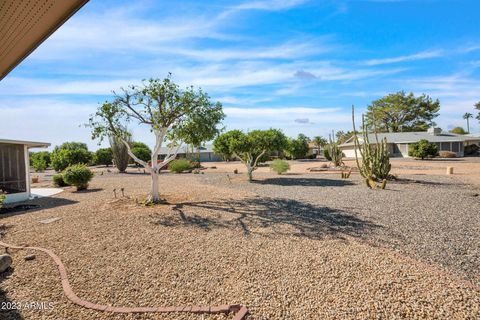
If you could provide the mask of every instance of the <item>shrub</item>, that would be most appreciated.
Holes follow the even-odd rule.
[[[277,173],[277,174],[281,174],[288,171],[290,168],[289,164],[287,161],[279,159],[277,159],[273,161],[270,166],[271,170]]]
[[[69,185],[65,183],[63,176],[63,174],[59,173],[52,176],[53,184],[58,187],[63,187]]]
[[[84,143],[72,142],[68,142],[54,148],[56,149],[51,153],[51,166],[58,172],[62,171],[69,166],[76,164],[87,164],[91,162],[92,158],[92,154],[88,151],[87,147]]]
[[[70,185],[74,185],[77,189],[77,191],[87,189],[89,181],[93,178],[94,174],[86,165],[81,164],[78,164],[67,167],[63,173],[63,178],[65,182]]]
[[[141,142],[133,142],[131,145],[131,150],[134,155],[141,160],[147,162],[151,160],[151,157],[152,153],[149,147],[145,144]]]
[[[190,161],[190,163],[192,167],[193,168],[198,169],[202,168],[200,161]]]
[[[112,150],[111,148],[101,148],[96,151],[94,157],[94,163],[97,165],[104,165],[108,167],[108,166],[112,164],[113,159]]]
[[[456,154],[455,152],[445,151],[440,151],[439,154],[440,157],[443,158],[456,158]]]
[[[47,151],[44,151],[40,152],[30,153],[30,162],[31,166],[36,170],[34,171],[42,171],[47,169],[50,164],[50,153]]]
[[[475,144],[473,144],[465,146],[464,151],[465,155],[475,155],[479,152],[480,148],[479,146]]]
[[[438,151],[437,146],[433,143],[429,143],[429,141],[425,139],[423,139],[419,141],[410,145],[409,150],[409,156],[422,159],[433,157],[437,155]]]
[[[43,171],[47,169],[47,163],[44,158],[36,157],[32,159],[31,158],[31,162],[32,166],[36,172]]]
[[[174,160],[171,162],[170,162],[168,167],[170,171],[177,173],[180,173],[184,171],[192,169],[192,165],[191,165],[190,161],[184,159],[180,159],[178,160]]]
[[[0,209],[2,208],[6,198],[6,194],[1,190],[0,191]]]
[[[290,139],[288,143],[287,150],[286,150],[288,155],[293,159],[303,159],[308,156],[307,155],[309,150],[309,138],[302,134],[299,134],[297,138],[295,139]]]

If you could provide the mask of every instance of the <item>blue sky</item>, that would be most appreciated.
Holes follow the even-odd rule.
[[[425,93],[441,101],[441,115],[436,121],[444,130],[458,125],[465,126],[462,113],[473,112],[473,104],[480,99],[480,1],[396,0],[304,1],[300,0],[204,1],[109,1],[91,0],[0,83],[0,137],[37,140],[59,144],[64,141],[86,141],[93,150],[98,146],[91,140],[88,129],[81,127],[101,102],[110,98],[112,90],[152,77],[162,78],[169,72],[173,72],[173,79],[183,86],[193,84],[206,90],[212,98],[223,103],[227,117],[224,123],[227,129],[282,128],[287,135],[294,136],[301,132],[310,136],[327,135],[332,130],[351,129],[350,108],[353,103],[361,113],[373,99],[401,90]],[[149,131],[132,126],[136,140],[153,143]],[[478,120],[471,119],[471,132],[480,132]]]

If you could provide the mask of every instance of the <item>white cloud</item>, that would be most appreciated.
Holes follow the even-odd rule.
[[[286,116],[290,120],[292,120],[294,115],[296,118],[300,118],[303,116],[313,116],[322,114],[323,115],[327,113],[332,113],[341,111],[341,108],[322,108],[300,107],[259,107],[255,108],[233,107],[223,108],[227,116],[236,117],[269,117],[273,116],[278,117],[282,117]]]
[[[365,62],[366,65],[371,66],[379,65],[396,63],[401,62],[412,61],[425,59],[441,57],[444,53],[442,50],[433,50],[431,51],[425,51],[414,54],[390,58],[374,59],[369,60]]]

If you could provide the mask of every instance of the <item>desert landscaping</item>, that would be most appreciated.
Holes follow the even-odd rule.
[[[479,2],[378,0],[320,1],[296,0],[172,1],[47,0],[36,1],[1,0],[0,9],[0,320],[207,320],[480,319],[480,81]]]
[[[478,172],[480,161],[474,157],[449,162],[391,159],[397,180],[388,183],[386,190],[372,190],[365,188],[358,174],[353,172],[349,180],[341,179],[338,173],[308,172],[307,168],[319,166],[320,161],[292,161],[290,173],[277,175],[265,167],[258,168],[253,183],[248,183],[245,174],[233,174],[234,169],[243,170],[239,163],[205,163],[201,174],[188,173],[176,174],[165,172],[160,175],[160,183],[165,191],[161,193],[167,203],[154,206],[144,206],[139,200],[147,194],[149,175],[136,168],[129,168],[126,175],[104,167],[98,167],[88,190],[76,192],[71,186],[56,196],[31,201],[37,208],[2,216],[2,241],[22,246],[38,246],[51,249],[63,260],[74,292],[81,298],[94,303],[124,307],[210,305],[240,304],[248,307],[251,319],[426,318],[477,319],[480,315],[480,226],[478,220],[480,187],[467,178]],[[49,301],[55,306],[46,310],[21,310],[21,316],[27,319],[87,318],[94,319],[230,319],[232,314],[200,315],[192,313],[154,314],[116,314],[83,309],[71,303],[63,294],[57,267],[47,255],[27,250],[9,249],[15,263],[10,275],[2,276],[2,297],[4,301]],[[38,187],[51,186],[51,171],[39,174]],[[19,319],[17,310],[2,313],[4,319]],[[444,175],[446,165],[455,165],[455,175]],[[49,223],[39,222],[49,218],[61,218]],[[24,257],[35,253],[35,259],[26,261]]]

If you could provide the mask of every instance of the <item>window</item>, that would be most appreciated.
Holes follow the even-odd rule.
[[[452,151],[455,152],[460,152],[460,143],[458,142],[453,142],[452,145]]]
[[[9,144],[0,144],[0,189],[7,193],[21,193],[27,191],[26,171],[25,164],[25,154],[23,145]]]
[[[450,142],[442,142],[441,144],[440,151],[451,151],[450,148]]]

